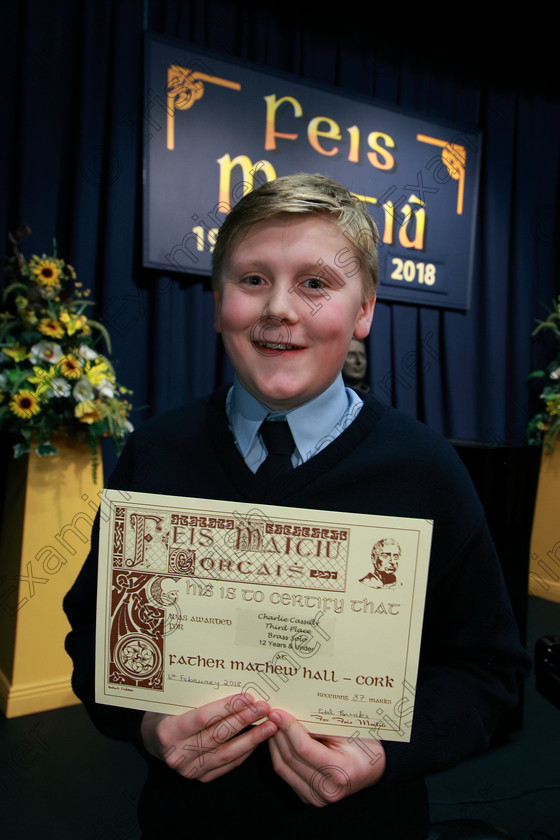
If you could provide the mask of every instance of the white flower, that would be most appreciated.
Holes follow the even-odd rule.
[[[99,355],[94,349],[85,344],[81,344],[76,355],[83,361],[93,361],[97,359]]]
[[[84,376],[77,381],[72,390],[72,395],[77,402],[84,402],[93,399],[93,388],[90,382]]]
[[[46,361],[54,365],[59,361],[63,354],[62,350],[56,342],[41,341],[30,347],[32,364],[37,364],[42,361]]]
[[[71,392],[71,386],[70,382],[62,377],[56,377],[51,382],[51,388],[48,390],[56,397],[68,397]]]
[[[114,387],[112,383],[108,380],[104,379],[98,387],[97,385],[97,391],[100,396],[108,398],[112,398],[114,395]]]
[[[130,421],[126,420],[125,420],[123,424],[124,430],[128,433],[130,433],[134,431],[134,427],[132,423]]]
[[[7,390],[8,388],[8,379],[6,374],[4,373],[0,373],[0,389]]]

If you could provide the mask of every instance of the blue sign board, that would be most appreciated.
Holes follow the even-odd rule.
[[[161,270],[202,275],[211,274],[211,254],[218,229],[233,205],[248,191],[275,177],[301,171],[320,172],[341,182],[365,202],[380,231],[380,299],[456,309],[469,308],[481,146],[480,132],[418,116],[310,83],[149,34],[146,43],[146,81],[144,119],[144,265]]]

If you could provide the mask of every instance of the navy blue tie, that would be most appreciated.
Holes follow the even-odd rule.
[[[264,481],[268,481],[287,472],[293,468],[291,457],[295,448],[295,444],[287,421],[269,421],[265,420],[259,430],[266,447],[268,454],[264,462],[259,466],[256,475]]]

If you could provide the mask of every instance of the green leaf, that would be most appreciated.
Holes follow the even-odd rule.
[[[0,332],[0,336],[2,341],[5,346],[12,347],[14,339],[9,335],[15,330],[21,330],[21,323],[19,319],[13,318],[2,325]]]
[[[75,313],[78,318],[82,314],[86,307],[90,306],[94,306],[96,305],[95,301],[89,300],[84,300],[74,304],[75,308]]]
[[[6,371],[7,376],[13,392],[17,391],[27,383],[28,378],[33,375],[33,371],[31,368],[25,369],[13,369]],[[30,388],[33,386],[29,385],[27,386]]]
[[[44,441],[38,445],[36,450],[37,454],[41,457],[54,455],[58,454],[58,450],[48,441]]]
[[[94,327],[101,333],[104,339],[108,349],[109,354],[112,352],[111,347],[111,343],[109,334],[105,327],[99,322],[94,320],[88,319],[89,325]]]
[[[41,333],[34,329],[30,330],[26,330],[21,333],[20,339],[21,343],[27,346],[28,348],[42,340],[47,340],[46,336],[42,335]]]
[[[18,288],[23,290],[27,292],[29,287],[25,284],[18,281],[11,284],[6,287],[3,293],[3,300],[5,301],[11,292]]]
[[[14,458],[19,458],[27,454],[31,451],[30,447],[26,444],[22,443],[18,443],[13,446]]]

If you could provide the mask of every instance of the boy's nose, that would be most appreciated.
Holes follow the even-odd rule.
[[[291,287],[286,285],[281,287],[272,288],[266,300],[264,315],[274,318],[289,322],[293,322],[297,320],[297,295],[292,292]]]

